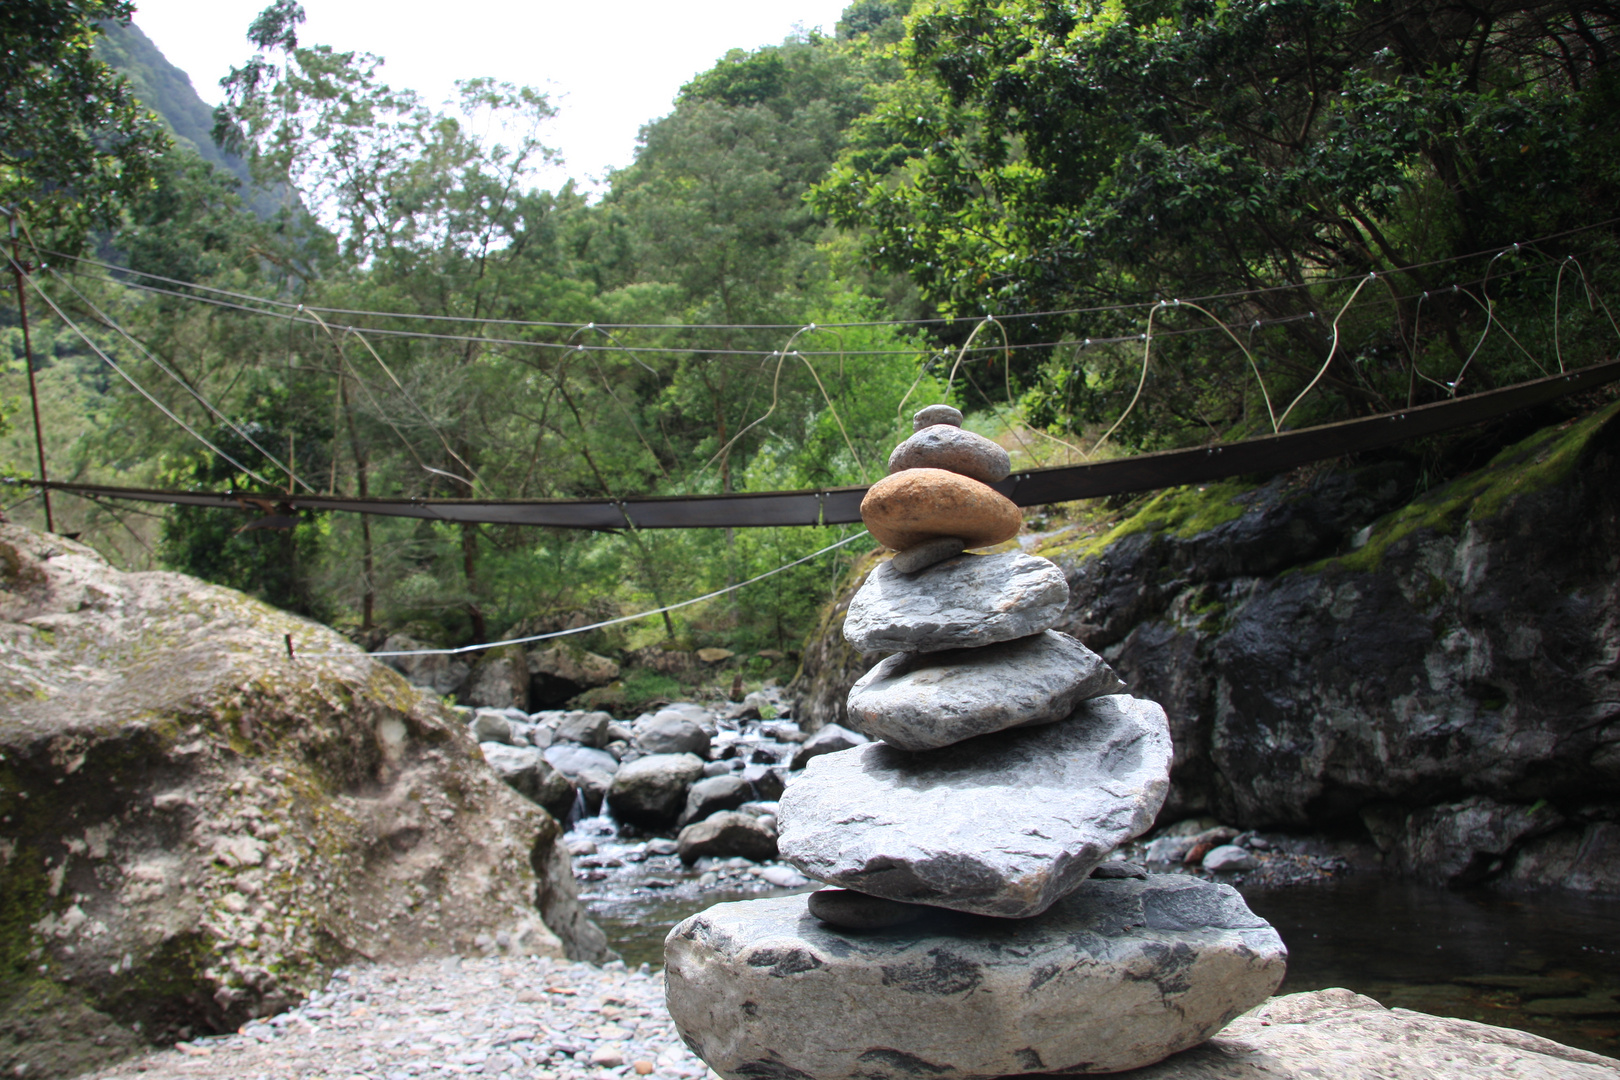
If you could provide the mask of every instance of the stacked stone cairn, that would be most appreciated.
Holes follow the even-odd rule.
[[[878,741],[816,758],[780,799],[779,848],[801,872],[832,887],[812,893],[716,905],[676,925],[665,942],[668,1011],[688,1044],[725,1080],[945,1080],[1048,1073],[1108,1073],[1145,1066],[1205,1040],[1276,990],[1286,970],[1284,943],[1230,886],[1187,876],[1156,875],[1111,854],[1150,827],[1168,791],[1171,745],[1165,713],[1157,703],[1131,697],[1106,662],[1054,626],[1064,614],[1070,590],[1057,565],[1018,551],[965,554],[1010,540],[1021,527],[1018,508],[992,486],[1009,476],[1008,454],[993,442],[963,430],[955,408],[926,407],[860,508],[871,535],[898,554],[874,569],[849,606],[843,631],[856,650],[894,652],[855,684],[847,702],[851,724]]]

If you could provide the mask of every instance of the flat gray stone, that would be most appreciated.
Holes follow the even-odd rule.
[[[1083,702],[1067,720],[987,735],[938,750],[908,752],[877,742],[816,758],[785,791],[778,806],[781,855],[812,879],[891,899],[1013,919],[1037,915],[1078,886],[1117,846],[1149,829],[1167,794],[1171,745],[1165,712],[1155,702],[1112,694]]]
[[[1049,629],[1041,634],[979,648],[923,653],[899,653],[886,658],[854,684],[846,701],[851,727],[907,751],[933,749],[1008,728],[1053,721],[1068,715],[1081,700],[1125,690],[1125,685],[1101,658],[1068,634]]]
[[[925,407],[913,415],[914,431],[920,431],[927,427],[941,424],[959,427],[964,419],[960,410],[946,404],[936,404]]]
[[[805,896],[791,896],[717,905],[678,924],[665,941],[666,996],[669,1013],[686,1042],[726,1080],[952,1080],[1046,1073],[1114,1072],[1148,1065],[1207,1040],[1240,1013],[1264,1002],[1284,977],[1287,951],[1275,930],[1251,912],[1231,887],[1172,875],[1089,882],[1038,918],[1008,921],[941,912],[893,929],[841,933],[810,914]]]
[[[892,560],[876,566],[850,603],[842,629],[847,640],[859,652],[921,652],[978,647],[1041,633],[1062,619],[1070,592],[1061,568],[1047,559],[1016,552],[988,555],[960,555],[908,575],[894,568]]]
[[[995,484],[1010,475],[1010,459],[1007,451],[991,440],[953,425],[937,424],[919,430],[894,449],[888,463],[889,473],[915,468],[936,468],[958,473],[987,484]]]
[[[891,560],[892,567],[902,574],[910,574],[960,554],[968,547],[966,541],[957,537],[938,537],[912,546],[896,554]]]

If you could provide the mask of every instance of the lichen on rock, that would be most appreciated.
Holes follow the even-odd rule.
[[[230,1027],[290,1005],[344,962],[485,949],[602,959],[606,941],[578,908],[555,820],[502,785],[453,716],[334,632],[234,592],[173,573],[121,574],[83,544],[0,524],[0,982],[0,1071],[60,1076],[128,1050],[132,1033],[153,1042]],[[92,1033],[72,1060],[36,1039],[41,1001]]]

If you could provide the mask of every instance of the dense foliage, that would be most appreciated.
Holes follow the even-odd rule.
[[[1167,446],[1386,408],[1589,362],[1614,346],[1605,283],[1619,162],[1614,4],[1320,0],[859,0],[830,37],[812,33],[727,57],[693,79],[599,198],[538,184],[552,104],[536,90],[473,78],[444,110],[381,80],[379,58],[302,43],[295,0],[276,0],[249,27],[252,56],[228,78],[214,147],[201,143],[199,105],[134,28],[114,30],[103,50],[164,106],[172,148],[90,50],[93,19],[127,16],[127,6],[31,1],[0,15],[27,50],[25,108],[77,110],[67,138],[4,167],[43,251],[98,221],[100,253],[134,275],[58,262],[39,282],[86,332],[49,320],[37,328],[49,451],[59,475],[141,484],[462,498],[559,498],[784,489],[875,480],[912,404],[952,396],[1031,465],[1107,433],[1118,449]],[[795,560],[851,532],[835,528],[578,533],[334,515],[325,518],[171,510],[157,519],[69,503],[69,525],[129,564],[163,562],[376,637],[391,627],[450,644],[682,600]],[[602,648],[672,642],[789,650],[801,639],[856,546],[732,597],[593,639]],[[112,360],[214,447],[172,424],[110,368]],[[17,393],[20,347],[8,327],[4,392]]]
[[[930,300],[961,313],[1059,311],[1246,292],[1218,312],[1237,328],[1262,320],[1284,327],[1257,342],[1274,392],[1297,390],[1330,355],[1329,319],[1362,277],[1414,266],[1373,288],[1395,300],[1328,368],[1321,412],[1378,410],[1404,401],[1429,341],[1447,363],[1465,358],[1482,316],[1469,301],[1416,304],[1423,291],[1485,275],[1490,257],[1510,245],[1611,218],[1620,181],[1619,70],[1614,63],[1620,6],[1608,2],[1287,0],[945,0],[915,19],[905,50],[911,75],[859,130],[817,203],[846,225],[865,227],[874,260],[912,273]],[[1136,440],[1174,439],[1176,430],[1254,421],[1255,395],[1239,348],[1217,363],[1204,339],[1164,345],[1164,364],[1184,385],[1139,415]],[[1047,421],[1114,413],[1137,380],[1134,356],[1080,388],[1064,385],[1073,367],[1024,365],[1066,404],[1041,411]],[[1132,335],[1141,329],[1141,311],[1100,310],[1012,323],[1011,333],[1030,342]],[[1545,245],[1538,254],[1556,260],[1614,238],[1614,228]],[[1160,330],[1208,323],[1202,312],[1162,312]],[[1508,380],[1536,372],[1524,363],[1480,366]],[[1551,307],[1553,278],[1536,280]],[[1420,316],[1427,341],[1413,341]]]
[[[134,96],[128,83],[94,53],[97,20],[127,20],[134,6],[127,0],[8,0],[0,9],[0,196],[0,205],[19,208],[38,224],[64,230],[74,240],[90,229],[116,221],[120,200],[141,189],[167,141],[160,127]]]

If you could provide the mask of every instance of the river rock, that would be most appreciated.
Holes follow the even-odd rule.
[[[665,942],[668,1011],[685,1040],[726,1080],[773,1077],[825,1080],[948,1080],[1047,1073],[1115,1072],[1148,1065],[1204,1041],[1245,1010],[1264,1002],[1283,979],[1287,951],[1274,929],[1252,913],[1231,887],[1176,875],[1086,882],[1042,916],[1026,919],[992,919],[941,912],[896,929],[843,934],[810,915],[805,897],[791,896],[717,905],[676,925]]]
[[[895,570],[904,574],[910,574],[962,553],[969,545],[959,537],[939,537],[918,544],[897,553],[891,561]]]
[[[499,743],[516,746],[525,744],[527,740],[519,736],[512,720],[506,715],[504,710],[490,709],[477,709],[468,727],[470,733],[474,740],[480,743]]]
[[[586,772],[597,771],[611,775],[617,772],[620,764],[608,751],[571,744],[560,744],[547,747],[543,752],[544,759],[565,776],[576,780]]]
[[[737,809],[754,798],[752,785],[740,775],[726,774],[704,778],[693,784],[688,793],[684,809],[678,822],[680,826],[703,820],[718,812]]]
[[[544,759],[542,751],[531,747],[520,747],[491,742],[479,744],[485,760],[507,785],[544,808],[559,820],[565,819],[574,801],[575,788],[570,780]]]
[[[981,482],[953,472],[935,468],[913,468],[886,477],[869,488],[860,505],[861,518],[869,531],[883,546],[900,551],[932,538],[943,536],[960,536],[969,547],[988,547],[1015,537],[1023,524],[1020,510],[1010,499]]]
[[[462,658],[435,651],[435,646],[404,634],[392,634],[385,640],[379,651],[383,653],[402,652],[416,655],[380,656],[379,661],[403,674],[411,684],[427,689],[440,696],[452,695],[464,686],[473,667]]]
[[[912,753],[877,742],[818,758],[790,785],[779,802],[781,855],[809,877],[869,894],[981,914],[1023,919],[1040,913],[1076,887],[1115,847],[1149,829],[1166,795],[1171,747],[1164,711],[1155,703],[1118,694],[1086,700],[1066,721],[986,735],[941,749]]]
[[[928,427],[941,424],[959,427],[964,419],[960,410],[945,404],[934,404],[926,407],[915,413],[913,419],[914,431],[920,431]]]
[[[585,711],[575,710],[559,714],[555,730],[555,738],[560,741],[577,743],[591,748],[604,748],[609,740],[608,728],[613,724],[613,718],[607,713],[599,711]]]
[[[1240,846],[1227,844],[1210,849],[1204,856],[1201,864],[1204,869],[1214,873],[1251,871],[1258,866],[1258,862],[1252,854]]]
[[[548,649],[537,649],[528,655],[528,674],[533,678],[555,680],[568,686],[559,689],[559,693],[566,688],[605,687],[619,676],[619,666],[605,656],[600,656],[568,644],[557,644]]]
[[[633,728],[636,746],[650,754],[673,754],[690,753],[707,758],[710,750],[710,737],[700,725],[691,718],[671,710],[664,710],[636,722]]]
[[[802,744],[793,755],[790,767],[795,771],[805,768],[809,761],[817,757],[849,749],[869,741],[868,736],[836,724],[827,724]]]
[[[953,425],[937,424],[918,431],[895,448],[889,459],[888,467],[891,474],[910,469],[928,468],[942,469],[972,478],[986,484],[995,484],[1010,475],[1010,459],[1007,451],[991,440]]]
[[[808,912],[829,925],[843,929],[868,930],[884,929],[912,922],[937,909],[885,899],[845,889],[825,888],[810,894],[808,898]]]
[[[488,650],[474,666],[460,694],[469,705],[499,709],[513,708],[526,711],[528,707],[530,679],[526,657],[518,646],[504,646]]]
[[[738,775],[750,785],[755,799],[769,801],[778,799],[786,788],[786,770],[779,766],[759,764],[749,764]]]
[[[849,604],[842,631],[850,644],[862,652],[921,652],[978,647],[1038,634],[1054,626],[1064,614],[1070,591],[1062,571],[1053,562],[1016,551],[990,555],[961,555],[909,575],[894,569],[892,560],[875,567]]]
[[[865,734],[906,750],[933,749],[1006,728],[1052,721],[1067,716],[1081,700],[1125,690],[1125,686],[1103,660],[1072,637],[1050,629],[1041,634],[979,648],[923,653],[900,653],[887,658],[854,685],[849,695],[848,710],[852,724]]]
[[[702,776],[703,760],[692,754],[652,754],[624,765],[618,769],[608,793],[615,817],[628,823],[649,828],[661,828],[674,823],[683,808],[689,787]]]
[[[704,857],[728,858],[741,857],[758,863],[777,858],[777,840],[774,831],[759,817],[734,811],[723,811],[704,820],[685,826],[677,837],[678,851],[682,862],[689,865]]]

